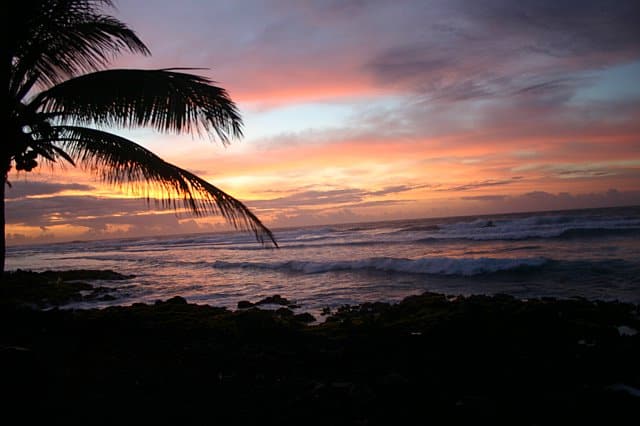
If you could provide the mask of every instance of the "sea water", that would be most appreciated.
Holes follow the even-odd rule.
[[[303,310],[316,314],[323,308],[373,301],[394,302],[410,295],[431,291],[454,295],[507,293],[522,299],[543,297],[580,298],[640,303],[640,207],[617,208],[427,219],[307,227],[274,230],[280,249],[264,249],[244,233],[223,233],[80,242],[8,248],[7,269],[110,269],[136,277],[126,281],[102,281],[95,284],[114,288],[115,301],[73,303],[69,308],[82,308],[149,303],[179,295],[191,302],[233,308],[242,300],[256,301],[266,296],[279,294],[298,303]]]

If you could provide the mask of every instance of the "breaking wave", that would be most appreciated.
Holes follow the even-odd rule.
[[[414,259],[381,257],[358,260],[325,262],[309,261],[261,262],[230,262],[224,261],[206,262],[206,265],[219,269],[239,268],[244,269],[263,269],[310,274],[314,274],[341,271],[373,271],[417,274],[470,276],[511,270],[535,268],[548,264],[549,260],[541,257],[527,258],[460,258],[434,257]]]

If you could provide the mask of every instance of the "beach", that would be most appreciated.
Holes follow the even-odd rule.
[[[188,303],[180,297],[148,304],[85,310],[57,309],[39,310],[12,303],[1,308],[3,387],[8,390],[8,408],[17,412],[24,421],[45,420],[53,424],[256,424],[467,424],[477,422],[499,424],[624,424],[635,415],[639,396],[640,320],[639,305],[581,300],[540,299],[521,301],[507,295],[456,297],[427,293],[394,304],[370,303],[332,310],[321,324],[309,325],[309,319],[295,315],[283,297],[270,299],[282,304],[279,309],[229,309]],[[63,277],[49,285],[65,287]],[[69,286],[77,286],[78,280],[71,280]]]

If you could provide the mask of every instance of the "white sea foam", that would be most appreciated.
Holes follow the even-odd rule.
[[[546,264],[549,260],[540,257],[534,258],[459,258],[437,257],[410,259],[382,257],[348,261],[319,262],[315,261],[257,262],[237,262],[217,261],[208,265],[221,269],[236,268],[243,268],[268,269],[289,272],[297,272],[307,274],[314,274],[338,271],[378,271],[417,274],[457,275],[468,276],[510,270],[525,267],[538,267]]]

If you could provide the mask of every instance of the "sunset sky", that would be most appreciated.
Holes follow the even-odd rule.
[[[513,1],[507,0],[379,1],[375,0],[295,1],[217,1],[119,0],[114,15],[132,27],[152,51],[152,57],[128,56],[115,59],[113,66],[138,68],[205,67],[201,72],[228,90],[243,112],[245,137],[227,147],[189,135],[162,135],[149,130],[115,130],[159,154],[164,159],[196,173],[247,204],[269,227],[276,227],[458,215],[640,204],[640,3],[636,1]],[[93,177],[67,165],[64,170],[41,168],[30,174],[11,174],[12,188],[7,190],[8,244],[199,232],[221,229],[219,218],[198,218],[155,210],[132,194],[121,193],[96,181]]]

